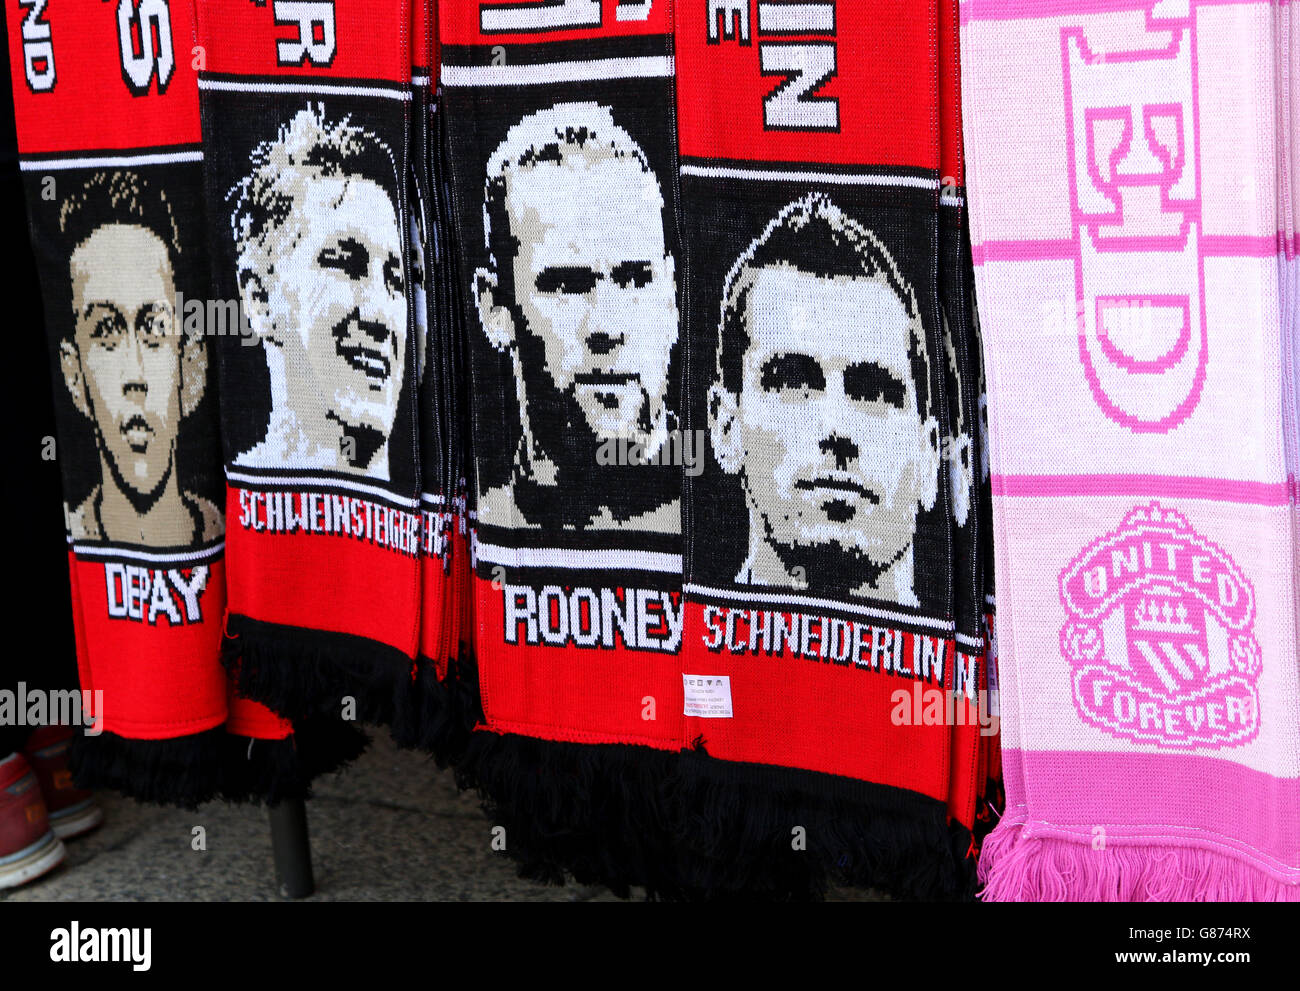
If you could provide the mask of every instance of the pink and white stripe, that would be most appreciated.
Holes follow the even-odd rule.
[[[1300,18],[1287,0],[965,0],[960,9],[966,166],[977,296],[988,378],[1006,814],[981,850],[982,897],[992,900],[1300,900],[1300,663],[1297,640],[1300,329],[1300,70]]]

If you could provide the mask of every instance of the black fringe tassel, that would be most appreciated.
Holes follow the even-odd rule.
[[[310,797],[312,781],[322,775],[340,770],[363,753],[370,741],[368,735],[355,725],[328,716],[313,716],[295,724],[295,733],[283,740],[254,739],[227,733],[222,771],[221,795],[226,801],[274,804],[286,799],[305,799]]]
[[[341,768],[361,754],[370,740],[358,727],[318,716],[298,724],[293,735],[284,740],[256,740],[227,733],[223,726],[189,736],[164,740],[134,740],[106,731],[95,735],[75,734],[69,752],[69,765],[78,788],[113,790],[141,802],[192,809],[211,800],[274,804],[286,798],[307,798],[313,778]]]
[[[474,733],[456,776],[461,788],[477,788],[493,821],[505,827],[505,851],[517,862],[520,877],[557,885],[571,877],[579,883],[605,885],[621,898],[642,887],[649,898],[667,900],[816,900],[836,884],[879,889],[899,899],[970,900],[976,888],[969,830],[948,822],[944,803],[913,792],[811,772],[715,760],[698,747],[678,753],[627,745],[590,745],[544,741],[516,734]]]
[[[106,731],[93,735],[74,733],[69,750],[69,766],[76,784],[81,788],[114,790],[141,802],[193,809],[199,804],[220,797],[226,733],[222,726],[199,733],[167,740],[141,740],[128,738]]]
[[[279,715],[296,723],[312,716],[343,717],[345,696],[355,700],[354,721],[390,725],[410,688],[412,660],[396,649],[360,637],[270,624],[233,614],[228,617],[221,657],[241,696],[263,704]]]
[[[445,768],[463,760],[474,727],[483,717],[478,689],[477,668],[472,651],[462,644],[459,656],[450,659],[446,678],[438,680],[432,661],[422,656],[418,663],[417,674],[399,700],[392,722],[392,737],[399,746],[426,751],[432,755],[438,767]]]

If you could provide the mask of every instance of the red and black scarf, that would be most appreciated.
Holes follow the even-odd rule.
[[[419,635],[421,586],[420,459],[416,410],[417,323],[412,312],[412,80],[410,3],[326,4],[281,11],[234,0],[206,0],[198,5],[199,43],[207,56],[200,77],[214,298],[238,302],[241,333],[219,337],[230,581],[226,651],[241,690],[289,719],[318,713],[335,719],[391,722],[410,688]]]
[[[960,192],[941,181],[959,125],[941,128],[939,12],[896,3],[626,3],[504,4],[440,2],[443,99],[471,370],[477,664],[484,717],[460,776],[483,791],[525,875],[643,886],[656,896],[813,895],[839,880],[924,896],[969,894],[976,795],[982,788],[976,708],[983,640],[973,473],[974,325],[963,283]],[[926,718],[936,701],[970,719]]]
[[[210,296],[202,201],[202,158],[192,9],[187,2],[146,6],[128,3],[10,7],[9,26],[20,153],[46,316],[63,480],[78,664],[83,696],[102,701],[94,727],[76,739],[73,769],[86,787],[113,787],[145,800],[191,804],[214,796],[269,798],[303,794],[312,775],[356,754],[358,739],[331,731],[293,734],[293,726],[234,693],[218,659],[226,592],[217,391],[211,338],[187,317]]]

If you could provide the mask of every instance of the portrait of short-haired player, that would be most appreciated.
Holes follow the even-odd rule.
[[[265,437],[236,458],[238,465],[334,469],[384,481],[389,478],[388,446],[404,378],[407,321],[402,244],[406,237],[390,192],[396,181],[395,159],[384,141],[346,118],[331,122],[320,107],[309,107],[281,126],[275,139],[260,143],[251,154],[252,171],[229,192],[241,303],[265,352],[271,385],[271,408]]]
[[[74,540],[101,541],[157,547],[179,547],[218,538],[224,530],[221,510],[211,500],[182,488],[177,466],[180,423],[198,407],[206,388],[207,354],[203,338],[181,333],[174,311],[177,296],[176,273],[181,249],[172,206],[163,192],[132,171],[96,173],[60,205],[59,225],[71,248],[68,264],[73,330],[58,343],[61,372],[73,405],[92,425],[99,458],[100,480],[84,500],[66,510],[68,529]]]
[[[724,285],[715,381],[707,395],[710,438],[714,455],[722,470],[739,477],[749,514],[748,553],[734,580],[746,584],[808,589],[819,594],[862,596],[915,606],[914,549],[918,513],[935,506],[940,472],[940,430],[932,406],[926,338],[915,293],[880,240],[821,195],[811,195],[787,205],[733,265]]]
[[[678,489],[656,461],[677,421],[668,404],[670,365],[679,335],[675,269],[668,238],[667,200],[644,151],[601,104],[566,102],[531,114],[513,126],[487,161],[484,213],[489,265],[476,270],[473,287],[481,328],[491,346],[510,359],[520,411],[521,434],[506,481],[479,496],[479,520],[598,529],[625,527],[675,533],[680,527]],[[640,443],[646,465],[609,464],[598,459],[599,444],[620,436]]]

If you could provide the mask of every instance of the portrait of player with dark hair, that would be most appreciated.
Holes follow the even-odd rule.
[[[712,452],[723,471],[739,477],[749,515],[748,553],[734,580],[743,584],[806,589],[822,595],[867,597],[918,606],[914,582],[914,550],[918,513],[935,506],[940,474],[940,433],[930,388],[930,359],[916,295],[882,242],[823,195],[813,194],[785,206],[733,265],[723,287],[716,379],[708,391],[707,408]]]
[[[241,303],[265,351],[271,386],[271,406],[265,438],[236,457],[236,464],[255,467],[333,469],[379,480],[389,480],[388,448],[403,383],[408,323],[402,245],[405,236],[390,189],[395,189],[397,170],[391,149],[375,135],[345,119],[329,121],[320,107],[308,107],[281,126],[275,139],[261,142],[251,153],[251,171],[229,192]]]
[[[217,538],[223,533],[222,511],[210,500],[182,488],[177,465],[180,422],[198,407],[207,385],[207,353],[203,338],[181,333],[175,310],[180,243],[172,205],[163,192],[131,170],[96,173],[60,204],[59,227],[71,248],[68,265],[72,313],[72,333],[59,342],[59,363],[73,406],[91,423],[99,456],[100,480],[81,503],[65,510],[72,539],[161,547],[180,547]]]
[[[592,529],[632,528],[676,533],[680,527],[678,488],[651,478],[656,471],[668,475],[656,460],[677,423],[668,402],[670,365],[678,338],[678,311],[668,201],[644,151],[604,106],[594,103],[564,103],[533,113],[512,127],[487,161],[483,222],[490,264],[475,271],[472,289],[483,334],[498,353],[509,356],[522,425],[506,481],[479,495],[479,520]],[[619,436],[640,442],[650,466],[601,463],[597,446]]]

